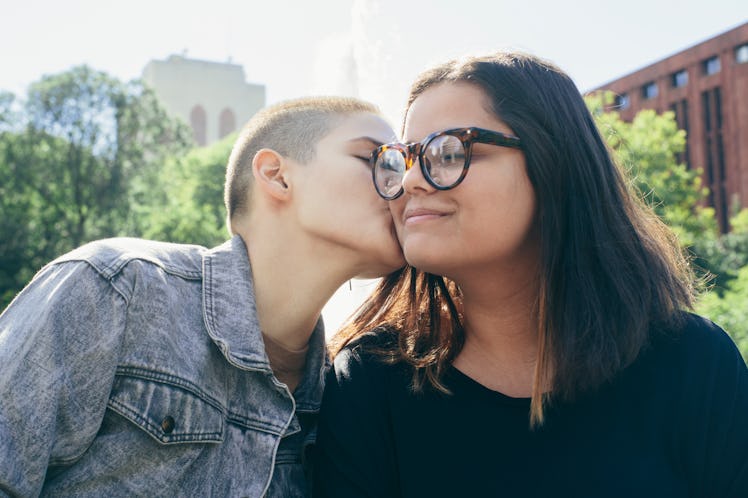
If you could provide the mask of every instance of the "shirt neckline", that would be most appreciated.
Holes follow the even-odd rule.
[[[488,397],[496,401],[520,407],[529,407],[531,400],[529,397],[513,397],[487,387],[477,381],[452,365],[450,365],[446,372],[446,374],[450,381],[450,384],[462,391],[473,393],[484,397]]]

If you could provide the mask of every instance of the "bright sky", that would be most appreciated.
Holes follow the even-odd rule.
[[[60,72],[84,62],[124,80],[139,77],[147,61],[185,52],[190,58],[232,62],[243,65],[248,81],[266,85],[268,102],[317,93],[355,94],[378,104],[393,123],[398,123],[408,86],[418,72],[439,61],[469,53],[483,53],[502,48],[520,49],[549,59],[568,72],[583,92],[748,21],[748,0],[630,0],[622,2],[581,0],[571,2],[552,0],[316,0],[312,1],[140,0],[109,2],[98,0],[0,0],[0,51],[0,89],[23,95],[26,86],[44,74]],[[326,312],[329,328],[336,327],[342,317],[372,286],[354,282],[354,291],[341,290]]]
[[[147,61],[186,51],[187,57],[243,64],[248,81],[265,84],[269,103],[310,93],[354,93],[377,103],[396,122],[409,84],[417,73],[434,63],[459,55],[508,48],[525,50],[554,61],[574,78],[581,90],[589,89],[748,21],[748,3],[744,0],[630,0],[622,2],[580,0],[573,2],[554,0],[377,0],[253,1],[137,0],[115,3],[98,0],[0,0],[0,45],[2,51],[0,88],[22,95],[24,87],[46,73],[61,72],[83,62],[125,80],[139,76]],[[355,71],[357,84],[348,76]]]

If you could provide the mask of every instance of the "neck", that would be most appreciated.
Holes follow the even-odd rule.
[[[496,278],[479,286],[459,284],[463,294],[463,306],[465,319],[466,333],[469,338],[481,343],[499,356],[526,357],[530,355],[533,359],[537,349],[537,311],[536,307],[537,283],[533,280],[522,282],[513,281],[511,287],[496,285]]]
[[[292,236],[293,232],[278,225],[258,223],[237,230],[247,245],[253,280],[258,320],[263,334],[278,344],[290,350],[300,350],[307,344],[324,306],[338,288],[347,280],[355,276],[356,271],[352,264],[347,264],[344,258],[336,259],[330,251],[324,252],[320,246],[297,236]]]
[[[481,272],[456,280],[462,292],[465,333],[465,344],[454,363],[456,367],[485,386],[511,396],[526,397],[531,396],[538,348],[537,335],[537,309],[538,283],[532,272],[503,269],[495,272],[487,272],[484,267]]]

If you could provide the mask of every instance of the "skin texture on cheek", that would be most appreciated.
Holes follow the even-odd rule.
[[[308,164],[298,165],[298,201],[295,208],[300,225],[314,244],[321,244],[338,253],[340,257],[349,258],[368,275],[388,273],[404,264],[399,244],[393,234],[391,217],[389,213],[387,203],[376,194],[371,181],[371,171],[367,161],[363,160],[377,144],[394,139],[394,132],[380,117],[372,115],[357,115],[346,119],[317,144],[315,157]]]

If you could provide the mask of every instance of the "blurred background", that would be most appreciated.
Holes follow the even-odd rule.
[[[698,309],[728,329],[748,356],[748,201],[748,4],[743,0],[590,2],[476,0],[448,1],[341,0],[252,2],[134,1],[123,4],[84,0],[62,2],[2,0],[0,79],[0,306],[1,310],[44,263],[82,243],[102,237],[125,235],[212,246],[227,238],[222,201],[222,185],[226,161],[237,130],[261,107],[284,99],[315,94],[351,95],[377,103],[397,130],[410,82],[425,68],[450,58],[508,48],[527,51],[553,61],[573,77],[623,167],[631,173],[636,186],[675,232],[711,286]],[[372,281],[355,281],[338,292],[324,312],[331,333],[374,286]]]

